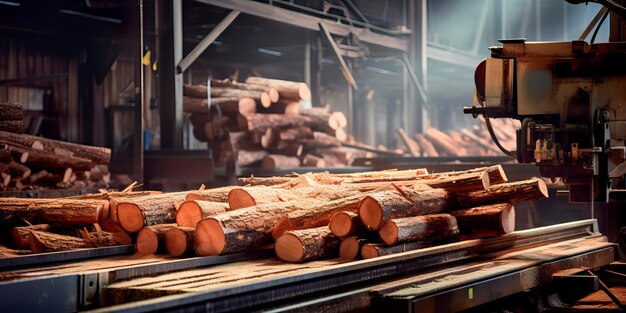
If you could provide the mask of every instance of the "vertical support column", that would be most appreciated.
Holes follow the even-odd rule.
[[[622,19],[618,15],[614,13],[610,13],[610,29],[609,42],[617,42],[626,41],[626,20]],[[617,0],[618,3],[623,6],[626,5],[626,0]]]
[[[422,86],[427,94],[427,0],[410,0],[407,2],[408,24],[412,32],[409,42],[409,46],[408,57],[414,66],[418,78]],[[427,103],[421,100],[416,89],[410,81],[406,69],[404,72],[404,85],[407,90],[405,97],[403,124],[406,131],[410,134],[417,132],[422,132],[429,125],[428,120]]]
[[[135,94],[134,113],[134,119],[135,121],[133,139],[133,175],[135,180],[143,182],[143,147],[144,143],[143,132],[143,120],[144,98],[143,96],[144,74],[142,62],[144,41],[143,26],[143,0],[139,0],[137,4],[135,17],[137,22],[135,26],[138,33],[138,42],[136,42],[134,52],[134,74],[135,86],[134,90]]]
[[[354,125],[355,121],[354,116],[354,104],[355,90],[353,86],[349,84],[347,84],[348,91],[347,94],[347,107],[348,111],[347,113],[348,125],[347,130],[348,134],[355,135],[354,132]],[[353,69],[352,63],[353,65],[352,60],[348,60],[347,65],[350,71],[351,73]]]
[[[176,70],[176,66],[182,58],[183,51],[182,30],[182,0],[157,0],[159,7],[159,18],[161,22],[159,26],[159,65],[160,69],[159,90],[160,117],[161,127],[161,149],[183,149],[183,120],[182,103],[183,99],[182,92],[182,74],[177,74]]]

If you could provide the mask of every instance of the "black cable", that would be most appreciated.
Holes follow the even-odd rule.
[[[489,119],[490,118],[485,115],[484,116],[488,131],[492,139],[498,148],[505,154],[511,157],[513,157],[513,153],[502,146],[493,130],[492,126]]]
[[[597,25],[593,34],[590,43],[593,44],[599,31],[603,23],[609,14],[609,10],[607,10],[603,15],[601,19]]]

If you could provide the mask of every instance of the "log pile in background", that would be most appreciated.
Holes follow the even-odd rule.
[[[7,103],[0,103],[0,131],[4,131],[16,133],[22,133],[24,129],[23,120],[23,109],[21,104],[13,102]]]
[[[449,130],[444,132],[432,127],[428,129],[423,133],[417,134],[412,138],[402,129],[398,129],[398,135],[403,151],[412,156],[431,157],[456,156],[501,156],[503,154],[493,141],[489,133],[486,125],[484,119],[480,118],[477,122],[471,129],[465,128],[458,130]],[[516,129],[520,128],[519,122],[511,119],[490,119],[494,131],[501,144],[506,148],[510,150],[516,148]]]
[[[540,179],[509,182],[500,165],[463,171],[428,174],[424,169],[379,171],[348,174],[312,173],[294,176],[260,179],[243,179],[250,185],[242,187],[234,186],[203,190],[161,194],[157,192],[131,192],[132,186],[121,192],[88,195],[61,199],[10,199],[0,202],[0,219],[13,227],[14,249],[29,248],[36,252],[104,246],[131,242],[129,234],[136,233],[136,249],[140,254],[167,253],[173,256],[203,256],[227,254],[262,248],[273,243],[278,258],[287,262],[300,262],[336,256],[346,259],[375,257],[412,250],[457,240],[497,236],[513,232],[515,224],[514,203],[548,198],[546,184]]]
[[[75,189],[98,188],[108,187],[110,176],[108,165],[111,155],[110,149],[101,147],[88,146],[8,131],[8,128],[2,127],[3,118],[15,113],[16,109],[0,105],[0,190],[9,191],[74,188]]]
[[[301,167],[338,167],[350,165],[354,158],[372,156],[374,152],[392,153],[381,148],[368,146],[357,142],[346,134],[347,120],[342,112],[331,112],[329,108],[300,108],[301,101],[309,101],[311,97],[310,89],[304,83],[254,77],[249,77],[244,84],[227,80],[211,80],[211,105],[219,109],[214,109],[209,115],[208,102],[208,88],[202,85],[184,85],[184,111],[190,113],[190,118],[195,138],[202,142],[208,142],[215,152],[216,159],[218,163],[235,162],[241,167],[260,167],[268,171]]]

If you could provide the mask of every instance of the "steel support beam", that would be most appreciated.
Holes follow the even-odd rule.
[[[346,79],[349,85],[356,90],[358,89],[357,83],[350,69],[345,61],[342,56],[341,52],[338,47],[336,42],[334,40],[327,27],[323,22],[319,22],[319,30],[323,33],[322,37],[326,39],[327,42],[331,47],[340,65],[342,73]]]
[[[252,1],[242,0],[195,0],[199,2],[232,10],[239,10],[243,13],[287,24],[298,27],[315,31],[319,31],[319,18],[310,15],[292,11],[269,5]],[[386,47],[397,50],[405,51],[408,50],[408,45],[407,40],[400,38],[375,33],[366,28],[358,28],[338,23],[333,24],[326,24],[328,31],[333,35],[345,37],[349,35],[356,36],[361,42]]]
[[[180,61],[177,66],[177,74],[180,74],[187,70],[193,63],[209,46],[212,43],[226,30],[237,17],[241,12],[237,10],[233,10],[202,39],[187,56]]]
[[[182,59],[183,55],[182,20],[182,0],[160,0],[156,3],[159,5],[160,20],[159,29],[159,66],[160,70],[159,81],[159,108],[161,128],[161,149],[170,149],[181,150],[183,147],[183,119],[182,104],[183,98],[182,91],[183,79],[182,74],[176,73],[176,67]]]
[[[143,55],[144,37],[143,24],[144,20],[143,11],[143,0],[138,0],[136,14],[137,22],[136,27],[138,34],[138,40],[135,44],[134,51],[134,79],[135,87],[134,91],[135,95],[134,100],[134,119],[135,121],[133,137],[133,176],[136,181],[143,181],[143,177],[144,127],[144,122],[143,118],[144,112],[144,74],[142,61]]]

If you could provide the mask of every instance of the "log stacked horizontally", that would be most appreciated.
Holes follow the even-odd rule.
[[[442,131],[433,127],[429,128],[423,133],[416,134],[412,137],[401,128],[397,130],[399,147],[403,151],[412,156],[434,157],[449,156],[495,156],[504,155],[492,139],[485,122],[481,116],[472,127],[453,130]],[[490,122],[493,130],[500,143],[507,149],[512,149],[516,147],[516,129],[520,128],[519,122],[511,119],[491,119]]]
[[[429,173],[423,169],[381,171],[347,174],[312,173],[295,176],[243,180],[250,185],[171,193],[125,191],[60,199],[16,199],[0,200],[0,219],[11,226],[16,249],[30,248],[34,251],[55,251],[65,249],[77,249],[124,243],[135,237],[136,249],[141,254],[167,253],[173,256],[213,256],[266,248],[273,243],[277,258],[287,262],[301,262],[337,256],[347,259],[376,257],[418,249],[457,240],[498,236],[512,232],[515,227],[515,203],[545,199],[548,195],[545,183],[539,179],[509,182],[500,165],[457,172]]]
[[[183,90],[184,96],[184,111],[189,113],[194,135],[197,140],[208,143],[213,150],[217,163],[235,162],[239,167],[259,167],[268,171],[301,167],[339,167],[351,164],[354,158],[370,156],[377,152],[391,154],[395,153],[380,148],[368,146],[355,141],[346,134],[347,120],[342,112],[332,112],[328,107],[302,108],[300,103],[310,101],[311,91],[305,83],[255,77],[249,77],[244,83],[227,80],[212,80],[210,88],[204,85],[185,85]]]
[[[20,105],[0,104],[0,190],[7,191],[12,191],[69,188],[82,189],[107,187],[110,180],[108,166],[111,156],[111,150],[107,148],[83,145],[24,134],[21,130],[21,121],[22,115]],[[9,118],[13,118],[20,123],[19,130],[4,126],[9,122],[14,122]]]

